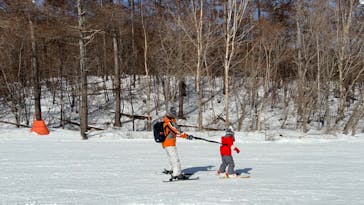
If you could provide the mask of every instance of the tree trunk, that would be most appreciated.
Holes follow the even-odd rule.
[[[321,99],[321,66],[320,49],[319,38],[317,34],[316,36],[316,43],[317,61],[317,94],[316,111],[318,114],[317,119],[318,117],[317,124],[318,125],[317,127],[320,131],[322,123],[321,125],[321,120],[320,120],[322,116],[321,115],[321,104],[322,106]]]
[[[40,104],[41,96],[40,76],[37,60],[36,44],[34,27],[33,22],[30,16],[29,17],[30,36],[31,42],[31,65],[33,73],[33,81],[34,101],[34,105],[35,111],[34,109],[35,120],[42,120],[41,111],[41,102]]]
[[[199,12],[199,15],[200,14],[198,19],[195,20],[195,24],[197,35],[197,55],[196,76],[196,88],[198,95],[198,126],[199,130],[202,130],[203,126],[203,106],[202,102],[203,96],[203,92],[201,86],[201,70],[204,45],[203,42],[203,19],[204,11],[203,13],[204,4],[203,0],[200,0],[200,12],[195,11],[196,19]]]
[[[288,81],[287,83],[285,79],[283,82],[284,90],[284,96],[283,101],[284,105],[283,112],[282,123],[280,127],[282,129],[286,128],[285,127],[286,122],[287,122],[289,110],[289,104],[288,87]]]
[[[132,57],[135,59],[137,59],[137,55],[138,55],[135,44],[135,4],[134,0],[128,0],[131,8],[130,19],[131,17],[131,27],[132,43]],[[135,62],[134,60],[132,65],[136,66]],[[135,85],[134,82],[136,81],[133,81],[133,85]],[[135,79],[135,76],[134,77]]]
[[[297,63],[298,77],[296,102],[297,102],[297,119],[298,117],[297,122],[296,128],[297,128],[301,127],[300,126],[299,127],[300,121],[304,131],[306,128],[306,124],[303,120],[303,102],[304,76],[302,54],[302,41],[301,24],[300,19],[302,16],[302,6],[300,3],[297,8],[299,12],[297,13],[296,20],[297,43]]]
[[[132,120],[132,130],[135,131],[135,122],[134,107],[133,100],[134,96],[133,94],[133,90],[132,88],[135,82],[135,79],[134,81],[133,76],[130,76],[129,94],[129,98],[131,110]]]
[[[120,80],[120,76],[119,59],[118,61],[119,54],[117,38],[116,30],[113,33],[113,44],[114,64],[114,85],[115,103],[115,107],[114,126],[117,127],[121,127],[121,95]]]
[[[87,92],[87,78],[86,57],[86,48],[84,40],[85,24],[85,16],[84,18],[85,11],[83,11],[82,6],[82,0],[77,0],[78,18],[79,39],[80,59],[81,91],[81,99],[80,120],[80,126],[81,136],[84,140],[88,139],[86,132],[87,132],[88,126],[88,113]]]
[[[346,9],[344,4],[347,2],[340,0],[339,0],[338,9],[339,9],[339,13],[337,17],[339,22],[338,29],[338,37],[337,41],[339,46],[338,51],[338,67],[339,79],[338,86],[340,99],[340,103],[338,112],[338,116],[335,121],[335,125],[336,125],[345,117],[344,114],[345,105],[344,82],[344,78],[345,78],[344,74],[345,64],[347,53],[347,49],[349,30],[351,24],[353,0],[348,0],[349,6],[348,10]]]
[[[225,8],[225,14],[224,16],[226,29],[225,34],[225,46],[224,67],[224,95],[225,101],[224,99],[225,105],[225,127],[229,127],[230,122],[229,117],[229,75],[230,63],[231,59],[229,59],[230,53],[231,53],[232,35],[231,31],[232,29],[230,25],[231,23],[231,16],[233,11],[232,6],[230,1],[228,1],[227,5]]]
[[[154,87],[154,91],[156,94],[154,99],[155,109],[155,114],[158,115],[158,111],[159,112],[161,108],[160,101],[160,94],[159,96],[160,90],[160,83],[161,85],[160,79],[158,75],[155,75],[154,78],[153,83]]]
[[[184,79],[180,79],[179,82],[179,98],[178,96],[179,102],[178,117],[184,117],[184,97],[186,94],[186,85]]]
[[[141,15],[144,39],[144,65],[147,83],[146,88],[147,86],[147,90],[146,109],[148,118],[147,121],[147,131],[150,131],[152,128],[152,121],[150,105],[151,93],[151,83],[149,74],[149,70],[147,61],[148,57],[148,43],[146,27],[144,20],[144,10],[142,6],[142,2],[140,2],[141,10],[142,11],[142,15]]]
[[[63,75],[64,67],[64,53],[61,45],[59,44],[58,43],[59,57],[59,71],[60,81],[59,79],[60,85],[59,84],[60,88],[60,128],[61,126],[64,130],[65,112],[64,107],[65,107],[64,94],[64,78],[63,80],[64,73]]]
[[[324,95],[325,95],[325,120],[323,124],[323,126],[326,126],[326,133],[330,133],[331,131],[331,123],[330,106],[330,84],[327,80],[326,82],[326,86],[325,91],[326,91]]]
[[[103,70],[103,83],[104,93],[105,101],[108,102],[109,102],[109,98],[107,90],[106,82],[108,74],[107,67],[107,55],[106,40],[106,36],[105,32],[102,33],[103,45],[103,60],[102,64]]]
[[[161,77],[164,79],[162,79],[162,83],[164,99],[165,107],[165,111],[168,112],[169,110],[169,103],[168,103],[170,100],[170,76]]]

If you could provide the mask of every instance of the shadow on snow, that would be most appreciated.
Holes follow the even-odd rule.
[[[235,172],[237,175],[246,174],[250,174],[250,171],[253,169],[251,168],[246,168],[242,169],[239,169],[235,170]]]
[[[198,172],[204,172],[217,171],[212,169],[212,168],[216,166],[208,165],[210,166],[206,166],[192,167],[183,169],[182,172],[183,173],[192,175]],[[250,170],[251,172],[252,168],[245,168],[243,169],[236,169],[235,171],[237,175],[246,174],[250,174]]]
[[[202,171],[206,172],[207,171],[214,171],[211,169],[215,166],[208,165],[210,166],[204,166],[194,167],[186,168],[182,170],[182,173],[187,173],[192,175],[198,172]]]

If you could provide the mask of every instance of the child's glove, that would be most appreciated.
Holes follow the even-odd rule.
[[[234,151],[237,151],[235,152],[240,153],[240,150],[236,147],[235,146]]]

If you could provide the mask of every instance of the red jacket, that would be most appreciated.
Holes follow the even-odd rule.
[[[234,140],[235,142],[234,136],[230,135],[228,136],[223,136],[221,137],[221,141],[222,145],[220,147],[220,154],[223,156],[230,156],[232,155],[231,150],[231,146],[233,146]]]

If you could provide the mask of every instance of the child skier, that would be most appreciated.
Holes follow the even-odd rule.
[[[237,175],[235,174],[234,167],[235,166],[231,151],[232,149],[238,153],[241,151],[238,148],[233,145],[235,140],[234,133],[231,128],[228,128],[225,135],[221,137],[221,142],[220,151],[222,162],[218,171],[218,175],[222,177],[230,178],[231,177],[236,177]],[[225,173],[226,167],[228,167],[228,169],[227,173]]]

